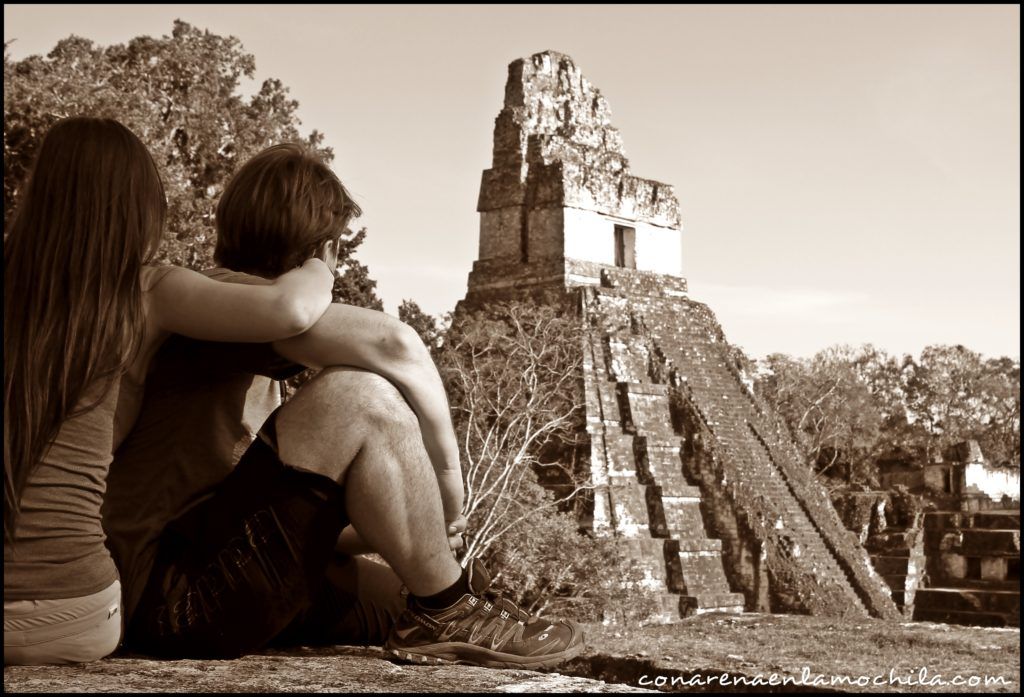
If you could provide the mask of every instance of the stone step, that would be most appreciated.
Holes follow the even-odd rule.
[[[740,593],[726,592],[728,593],[685,595],[680,595],[680,612],[683,617],[714,611],[725,612],[743,612],[745,604],[744,596]]]
[[[665,396],[669,395],[669,389],[668,385],[648,383],[626,382],[618,382],[619,388],[632,395],[633,394]]]
[[[635,478],[616,477],[609,478],[608,493],[611,506],[611,517],[614,529],[619,534],[625,537],[649,536],[649,519],[648,508],[643,487],[636,482]]]
[[[661,487],[645,487],[648,516],[651,530],[659,536],[667,537],[673,530],[681,537],[704,538],[704,524],[700,509],[699,489],[694,497],[679,497],[663,496]]]
[[[921,535],[921,530],[913,530],[891,531],[870,536],[864,546],[871,554],[884,554],[893,555],[906,553],[916,545],[918,539]]]
[[[657,489],[667,505],[669,503],[668,499],[679,500],[680,503],[687,503],[692,502],[698,504],[701,498],[701,492],[699,487],[688,484],[684,478],[680,476],[674,481],[656,480],[651,487]]]
[[[687,594],[720,593],[729,591],[729,585],[722,566],[720,555],[713,552],[714,556],[705,556],[679,555],[677,564],[670,560],[666,560],[666,568],[668,572],[668,580],[667,585],[672,591]]]
[[[893,589],[905,589],[908,576],[905,574],[880,574],[892,590]]]
[[[721,552],[722,548],[722,540],[715,538],[687,538],[676,536],[680,531],[673,531],[673,537],[665,541],[666,547],[666,554],[675,553]]]
[[[908,556],[876,556],[872,555],[870,558],[875,571],[883,576],[887,574],[900,574],[907,575],[910,564],[910,560]]]
[[[895,587],[891,587],[891,596],[893,600],[897,605],[901,609],[906,606],[906,599],[907,593],[905,590],[901,590]]]
[[[956,552],[969,556],[1020,556],[1020,530],[1000,530],[967,528],[958,530],[946,528],[925,529],[924,544],[929,553],[942,552]]]
[[[957,529],[972,528],[996,530],[1020,530],[1020,512],[992,511],[982,511],[971,513],[956,511],[925,512],[923,521],[925,529]]]
[[[1020,614],[1020,591],[1010,591],[946,588],[925,588],[918,590],[915,600],[915,607],[921,610],[967,612],[987,612],[1001,614]]]
[[[681,619],[679,595],[671,592],[662,592],[655,596],[656,609],[653,615],[649,618],[645,618],[645,623],[656,624],[672,624],[680,621]]]
[[[920,621],[973,626],[1004,627],[1019,627],[1019,613],[1015,616],[1006,614],[982,612],[933,609],[920,609],[915,599],[913,615],[914,621]]]
[[[977,557],[968,557],[955,552],[940,552],[926,556],[926,566],[932,587],[964,587],[966,583],[980,583],[982,588],[989,584],[998,584],[1006,582],[1019,582],[1019,558],[995,556]]]
[[[1006,591],[1019,592],[1020,584],[1018,580],[993,580],[958,578],[936,578],[932,579],[934,587],[941,588],[964,590],[993,591]]]

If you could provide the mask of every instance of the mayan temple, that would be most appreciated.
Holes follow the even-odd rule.
[[[587,461],[594,494],[580,523],[601,534],[615,537],[647,573],[649,584],[662,595],[665,620],[707,611],[765,611],[896,618],[898,610],[854,534],[845,530],[825,491],[814,480],[792,440],[773,413],[755,397],[711,309],[690,298],[681,271],[681,218],[672,186],[632,175],[606,100],[567,56],[547,51],[510,64],[503,107],[495,122],[492,166],[483,172],[478,205],[480,216],[479,256],[469,277],[468,293],[455,312],[465,312],[504,299],[531,298],[536,302],[556,303],[577,315],[584,329],[582,387],[586,410]]]

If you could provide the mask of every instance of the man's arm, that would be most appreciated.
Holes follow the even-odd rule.
[[[400,390],[418,417],[425,446],[436,473],[442,498],[446,522],[453,523],[459,519],[464,497],[464,490],[457,441],[452,424],[447,399],[440,376],[427,349],[415,331],[397,319],[382,312],[341,304],[332,304],[318,322],[303,334],[273,343],[274,350],[287,359],[315,368],[343,365],[365,369],[388,379]]]

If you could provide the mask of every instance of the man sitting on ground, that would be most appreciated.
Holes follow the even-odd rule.
[[[477,562],[463,570],[451,553],[460,543],[464,490],[457,445],[441,380],[425,346],[410,327],[383,313],[337,303],[305,334],[268,345],[215,344],[171,337],[155,358],[145,385],[122,384],[121,400],[144,399],[139,418],[117,452],[108,477],[104,522],[124,588],[127,648],[166,657],[234,657],[274,643],[381,644],[401,659],[428,662],[449,660],[499,667],[549,667],[578,654],[583,648],[581,630],[571,622],[533,618],[509,600],[488,593],[488,572]],[[260,283],[316,255],[334,264],[339,241],[359,209],[330,168],[298,146],[282,145],[264,151],[241,167],[226,188],[217,208],[217,268],[208,275],[226,282]],[[273,378],[284,378],[307,367],[324,368],[280,408]],[[377,552],[391,568],[352,555],[368,551]]]

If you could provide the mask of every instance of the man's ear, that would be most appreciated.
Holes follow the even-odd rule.
[[[331,238],[322,242],[318,247],[314,256],[324,261],[333,271],[337,267],[339,247],[339,239]]]

